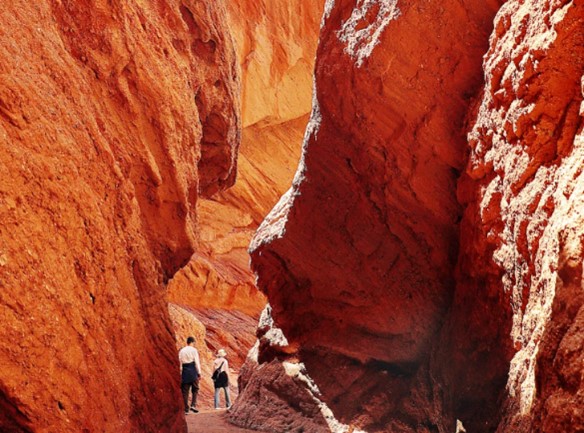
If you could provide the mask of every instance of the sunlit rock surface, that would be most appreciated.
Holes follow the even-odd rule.
[[[236,41],[236,47],[241,66],[242,84],[243,125],[246,127],[260,122],[264,124],[276,124],[294,119],[309,113],[312,90],[314,61],[324,0],[300,0],[294,1],[282,0],[230,1],[228,5],[230,25]]]
[[[239,382],[240,397],[235,403],[230,413],[230,419],[235,425],[267,432],[285,431],[306,432],[329,432],[327,421],[323,411],[323,405],[318,398],[320,394],[312,381],[306,375],[305,367],[298,362],[297,347],[289,345],[281,330],[275,327],[271,315],[271,306],[266,306],[259,321],[257,333],[258,341],[249,353],[246,361],[240,371]]]
[[[177,381],[178,369],[163,284],[191,258],[196,242],[195,208],[199,187],[204,191],[220,189],[234,183],[239,124],[239,90],[234,49],[228,35],[222,2],[193,2],[23,1],[17,0],[1,5],[0,20],[0,324],[0,432],[185,432]]]
[[[199,200],[197,210],[201,236],[197,253],[186,267],[177,274],[169,286],[169,301],[194,307],[222,308],[241,311],[253,316],[259,314],[266,304],[265,297],[256,288],[254,276],[249,268],[248,245],[258,225],[291,183],[300,156],[302,139],[311,105],[314,60],[323,0],[295,2],[262,0],[258,2],[228,2],[230,28],[235,39],[242,77],[244,131],[238,159],[238,177],[235,186],[208,199]]]

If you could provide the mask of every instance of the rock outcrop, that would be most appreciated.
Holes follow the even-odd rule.
[[[255,278],[249,267],[249,254],[247,250],[251,239],[262,219],[284,191],[294,177],[294,167],[300,156],[300,146],[307,116],[284,123],[267,126],[252,126],[244,129],[238,168],[239,173],[236,185],[226,191],[217,194],[211,199],[200,199],[197,208],[200,227],[200,240],[197,253],[192,257],[188,265],[181,269],[169,284],[168,299],[172,302],[198,308],[217,308],[240,311],[257,318],[267,302],[255,284]]]
[[[252,246],[252,265],[258,274],[258,285],[268,294],[276,324],[290,341],[300,345],[300,357],[333,412],[346,424],[353,423],[369,431],[415,431],[420,423],[430,424],[431,381],[428,372],[432,341],[438,333],[453,294],[460,208],[455,195],[458,172],[464,168],[465,142],[463,127],[469,103],[481,86],[481,65],[497,4],[490,2],[413,2],[373,1],[369,2],[327,2],[317,54],[313,110],[304,145],[303,158],[293,186],[261,226]]]
[[[584,233],[584,220],[584,155],[582,79],[584,75],[584,5],[572,2],[509,1],[499,10],[485,63],[485,87],[469,135],[470,156],[467,169],[460,182],[459,197],[465,208],[461,229],[459,277],[455,300],[445,335],[443,364],[449,371],[447,382],[456,394],[454,410],[470,431],[529,432],[584,431],[584,385],[581,380],[584,355],[582,266]],[[467,371],[462,381],[459,371]]]
[[[238,165],[238,178],[235,187],[198,202],[197,214],[200,225],[200,243],[189,265],[177,274],[169,286],[168,298],[172,302],[198,308],[220,308],[243,312],[256,318],[267,303],[265,298],[257,289],[254,276],[249,267],[248,245],[260,222],[290,185],[300,156],[302,139],[310,110],[314,60],[323,0],[294,2],[261,0],[255,2],[241,1],[228,3],[230,26],[235,40],[242,77],[243,108],[242,115],[244,127]]]
[[[0,13],[0,260],[0,430],[4,432],[53,432],[186,431],[177,384],[178,367],[163,284],[190,259],[196,242],[195,207],[200,186],[204,193],[228,186],[234,179],[239,124],[239,87],[234,50],[225,27],[225,12],[220,2],[169,1],[131,3],[100,1],[16,1],[4,4]]]
[[[302,158],[293,186],[262,224],[253,242],[252,264],[272,306],[275,325],[281,329],[336,417],[343,422],[371,432],[449,432],[458,431],[513,433],[565,431],[584,431],[582,369],[584,342],[582,331],[584,290],[582,282],[584,185],[584,139],[582,135],[584,54],[583,43],[584,6],[578,2],[558,1],[465,2],[329,1],[325,7],[316,67],[315,95]]]
[[[241,396],[231,410],[230,419],[233,423],[240,426],[268,432],[305,432],[324,433],[330,431],[327,419],[332,419],[332,414],[318,398],[320,394],[318,389],[306,374],[305,366],[298,362],[297,346],[290,345],[280,329],[275,327],[271,314],[271,308],[269,304],[264,310],[260,319],[257,333],[258,341],[249,354],[246,362],[241,369],[238,382]]]

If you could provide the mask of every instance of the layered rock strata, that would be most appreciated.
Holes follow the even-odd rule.
[[[293,178],[295,166],[300,156],[300,145],[307,118],[303,117],[276,125],[263,126],[257,125],[244,128],[238,167],[239,174],[237,182],[232,188],[217,194],[211,199],[200,199],[197,205],[197,213],[200,224],[200,240],[197,253],[192,257],[188,265],[181,269],[169,284],[168,297],[169,301],[195,308],[218,308],[240,312],[257,317],[266,304],[265,296],[257,290],[254,276],[250,270],[248,247],[251,239],[262,219],[276,202]]]
[[[291,343],[300,345],[299,355],[323,397],[340,421],[372,431],[427,431],[440,423],[432,412],[432,382],[428,367],[433,339],[437,336],[453,294],[460,208],[455,195],[458,172],[464,168],[465,142],[463,127],[469,103],[481,85],[481,57],[485,51],[497,4],[490,2],[449,2],[331,1],[326,4],[317,54],[313,111],[304,142],[303,157],[292,187],[265,220],[252,243],[252,264],[258,275],[258,284],[269,296],[275,322]]]
[[[174,341],[164,295],[164,283],[191,258],[196,240],[195,207],[200,185],[204,191],[224,187],[233,182],[239,122],[238,90],[234,51],[224,23],[225,12],[220,2],[168,1],[139,3],[105,2],[15,1],[5,4],[0,12],[0,222],[0,431],[9,432],[139,431],[143,432],[186,431],[177,383],[178,371]]]

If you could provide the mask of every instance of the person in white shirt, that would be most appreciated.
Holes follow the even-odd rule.
[[[190,410],[196,413],[199,411],[196,408],[197,395],[199,390],[199,383],[201,374],[201,370],[198,351],[195,347],[195,337],[189,336],[186,341],[187,345],[180,350],[178,356],[181,367],[181,389],[184,403],[185,415],[189,415],[189,391],[192,390],[192,400]]]
[[[213,369],[214,373],[213,378],[215,391],[214,402],[215,409],[219,409],[219,399],[220,389],[224,390],[226,405],[228,410],[231,406],[229,391],[229,366],[228,362],[225,358],[227,353],[224,349],[220,349],[217,353],[217,357],[213,363]]]

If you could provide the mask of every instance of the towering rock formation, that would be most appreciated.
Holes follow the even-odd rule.
[[[195,308],[218,308],[241,311],[257,318],[266,303],[265,297],[257,290],[254,276],[249,268],[248,245],[258,225],[291,183],[300,156],[302,139],[311,105],[313,70],[319,26],[324,0],[291,2],[282,0],[228,2],[230,28],[235,39],[242,78],[243,109],[242,116],[244,127],[238,169],[238,180],[233,188],[199,201],[197,212],[201,228],[201,240],[197,253],[186,267],[178,273],[169,286],[169,301]]]
[[[313,112],[305,140],[303,158],[292,187],[262,224],[253,243],[252,263],[272,306],[275,326],[281,328],[287,340],[282,351],[276,342],[265,346],[255,370],[265,372],[271,357],[262,364],[262,355],[301,361],[317,387],[312,394],[329,405],[340,421],[373,432],[454,432],[458,417],[469,431],[507,433],[584,431],[582,375],[584,298],[582,280],[584,187],[582,133],[584,54],[584,6],[578,2],[509,1],[502,6],[497,2],[415,2],[373,1],[327,1],[318,51]],[[499,8],[488,48],[487,41]]]
[[[248,248],[251,238],[264,217],[290,185],[300,156],[302,139],[310,111],[314,61],[323,0],[290,2],[282,0],[229,2],[229,21],[236,43],[242,78],[243,107],[242,116],[244,126],[238,162],[238,176],[236,184],[228,190],[198,201],[197,214],[200,225],[200,240],[195,256],[169,283],[168,300],[185,308],[173,306],[171,310],[182,314],[171,314],[181,345],[190,329],[184,323],[192,323],[202,337],[199,347],[203,354],[224,345],[230,353],[230,364],[234,379],[255,339],[255,327],[248,326],[250,322],[257,323],[260,311],[265,307],[266,299],[257,289],[254,276],[250,269]],[[259,394],[243,396],[245,408],[256,408],[252,411],[243,410],[246,419],[240,424],[279,431],[287,426],[283,413],[293,413],[277,397],[269,407],[258,400]],[[210,394],[212,385],[207,370],[208,360],[203,366],[204,373],[200,396],[201,407],[211,403]],[[296,396],[299,384],[282,376],[275,386],[287,396]],[[301,419],[298,425],[314,433],[318,421]],[[282,366],[275,361],[269,371],[282,371]],[[237,395],[237,381],[232,381],[232,398]],[[309,393],[303,393],[302,405],[311,400]],[[264,384],[274,376],[262,375]],[[247,367],[241,381],[247,381]],[[273,410],[279,410],[280,416],[274,416]],[[257,385],[249,388],[260,389],[259,379]]]
[[[503,417],[497,431],[519,433],[531,432],[584,431],[584,385],[581,381],[584,355],[582,266],[584,233],[584,138],[582,134],[584,55],[584,4],[573,2],[509,1],[502,7],[495,20],[495,28],[485,60],[485,88],[469,134],[470,156],[467,169],[460,183],[459,196],[465,208],[461,229],[459,280],[454,305],[444,334],[449,344],[444,345],[443,364],[450,372],[448,382],[456,396],[454,410],[471,432],[495,431],[499,411]],[[459,371],[466,371],[462,381]]]
[[[290,341],[300,345],[300,355],[325,400],[343,422],[354,422],[367,430],[413,431],[430,417],[427,401],[431,399],[428,365],[432,340],[436,337],[453,293],[457,243],[457,223],[461,214],[455,195],[458,172],[464,167],[465,137],[462,129],[469,102],[481,86],[481,60],[497,6],[492,2],[446,2],[347,1],[326,3],[317,57],[313,110],[304,145],[304,155],[293,186],[263,223],[253,244],[253,267],[257,270],[260,286],[268,294],[276,324]]]
[[[0,430],[4,432],[121,432],[185,431],[177,382],[176,354],[164,293],[164,283],[190,259],[196,241],[195,208],[199,187],[206,193],[228,186],[234,179],[240,122],[235,54],[225,26],[225,13],[221,2],[165,1],[154,2],[48,1],[27,2],[18,0],[3,5],[0,15],[0,271]]]
[[[245,128],[242,135],[242,142],[238,165],[238,177],[236,185],[226,191],[217,194],[211,199],[200,199],[197,205],[197,213],[200,229],[200,240],[197,251],[188,264],[178,272],[169,285],[168,298],[171,302],[196,308],[215,308],[240,311],[257,319],[266,302],[265,298],[257,289],[254,276],[249,267],[250,258],[247,250],[250,240],[262,219],[290,183],[294,174],[294,167],[300,157],[300,146],[307,117],[303,117],[282,124],[263,126],[256,125]]]

